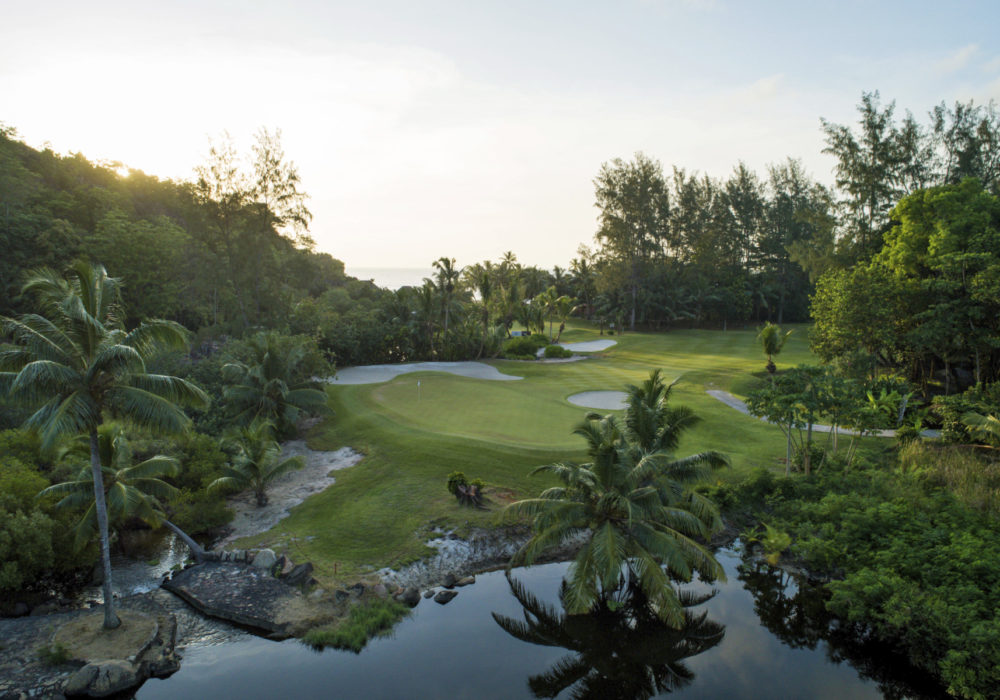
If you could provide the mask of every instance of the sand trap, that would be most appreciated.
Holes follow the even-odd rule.
[[[504,374],[494,367],[481,362],[465,361],[467,362],[426,362],[403,364],[372,365],[346,368],[338,371],[336,376],[326,380],[328,383],[350,385],[381,383],[407,373],[429,371],[444,372],[470,378],[500,381],[520,380],[522,377]]]
[[[567,397],[567,401],[575,405],[590,408],[594,408],[610,410],[620,410],[626,408],[626,393],[621,391],[589,391],[580,393]]]
[[[230,525],[232,532],[214,545],[215,550],[237,539],[254,535],[267,531],[288,515],[290,509],[312,495],[322,491],[335,482],[330,472],[355,465],[362,459],[362,455],[347,447],[334,451],[315,451],[308,448],[304,440],[293,440],[283,444],[281,459],[301,455],[306,457],[306,465],[301,469],[288,472],[270,485],[267,490],[269,504],[263,507],[257,507],[256,498],[252,491],[244,491],[228,500],[236,515]]]
[[[576,352],[596,352],[605,350],[615,345],[617,341],[611,340],[595,340],[591,341],[562,344],[562,346],[571,351]]]

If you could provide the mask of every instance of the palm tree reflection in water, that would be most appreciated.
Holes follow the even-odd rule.
[[[694,673],[682,662],[718,645],[724,637],[724,626],[707,618],[707,612],[695,613],[689,609],[712,598],[716,591],[700,594],[678,589],[678,598],[683,608],[683,622],[679,628],[670,627],[659,618],[638,586],[625,586],[614,596],[596,603],[589,613],[568,616],[564,611],[540,601],[508,573],[507,577],[512,593],[524,608],[524,622],[494,613],[493,618],[507,633],[525,642],[552,647],[562,647],[574,653],[557,661],[547,672],[529,677],[528,685],[535,698],[551,698],[570,688],[572,699],[628,700],[649,698],[686,687],[694,680]],[[566,588],[564,582],[559,592],[562,604]]]

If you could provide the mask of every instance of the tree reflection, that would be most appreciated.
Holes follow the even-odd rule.
[[[824,642],[827,659],[835,663],[846,662],[857,671],[859,676],[874,681],[886,700],[935,700],[950,697],[932,676],[908,663],[904,654],[871,637],[869,631],[862,626],[842,623],[826,610],[823,586],[811,584],[759,559],[749,558],[740,563],[738,578],[753,598],[754,610],[762,625],[789,647],[814,649],[819,642]]]
[[[698,594],[682,590],[677,593],[684,610],[684,621],[679,629],[668,627],[658,616],[638,586],[625,586],[615,599],[597,604],[588,614],[567,615],[564,610],[541,602],[508,574],[508,580],[512,593],[524,608],[524,622],[493,613],[493,617],[504,630],[520,640],[539,645],[564,648],[574,653],[561,658],[548,671],[529,677],[528,684],[535,697],[554,697],[566,689],[573,688],[569,697],[580,700],[587,698],[606,700],[644,699],[688,686],[695,678],[683,660],[717,646],[724,637],[724,626],[707,618],[707,613],[693,613],[688,609],[712,598],[716,593]],[[560,604],[565,592],[565,582],[560,591]]]

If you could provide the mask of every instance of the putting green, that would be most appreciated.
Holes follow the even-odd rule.
[[[406,374],[385,383],[329,386],[330,404],[336,413],[308,436],[311,448],[331,450],[349,445],[367,455],[357,466],[338,472],[336,485],[306,500],[270,532],[242,541],[241,545],[272,546],[316,565],[318,578],[327,582],[386,566],[396,566],[427,554],[426,544],[431,526],[457,530],[498,523],[504,502],[537,493],[554,482],[530,473],[536,466],[557,461],[586,459],[583,440],[571,432],[590,410],[569,404],[566,397],[586,391],[614,391],[646,379],[650,370],[658,367],[669,381],[681,376],[671,401],[691,407],[702,420],[681,441],[678,457],[713,448],[730,456],[733,467],[718,473],[720,479],[737,479],[756,466],[780,469],[786,443],[779,429],[738,412],[707,395],[705,389],[721,389],[742,396],[759,381],[766,362],[752,331],[694,331],[615,335],[616,345],[579,362],[552,364],[536,362],[490,361],[502,372],[524,378],[518,381],[489,381],[434,372]],[[461,508],[446,490],[447,475],[455,470],[487,482],[492,499],[486,511]],[[776,361],[781,368],[812,361],[803,328],[796,331]],[[567,343],[601,340],[597,330],[581,323],[562,336]]]

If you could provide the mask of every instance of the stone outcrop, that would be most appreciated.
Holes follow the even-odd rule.
[[[163,583],[163,587],[179,596],[204,614],[247,626],[275,637],[287,637],[286,625],[279,621],[282,604],[297,596],[302,597],[299,592],[281,580],[273,577],[270,572],[256,567],[224,562],[207,562],[178,573]],[[310,564],[307,574],[312,571]]]
[[[68,695],[86,695],[92,697],[103,697],[123,692],[136,686],[141,682],[137,667],[125,659],[110,659],[92,662],[87,664],[72,675],[64,688],[64,693]]]
[[[278,559],[274,551],[270,549],[262,549],[253,557],[252,562],[253,566],[267,571],[271,571],[275,565]]]

